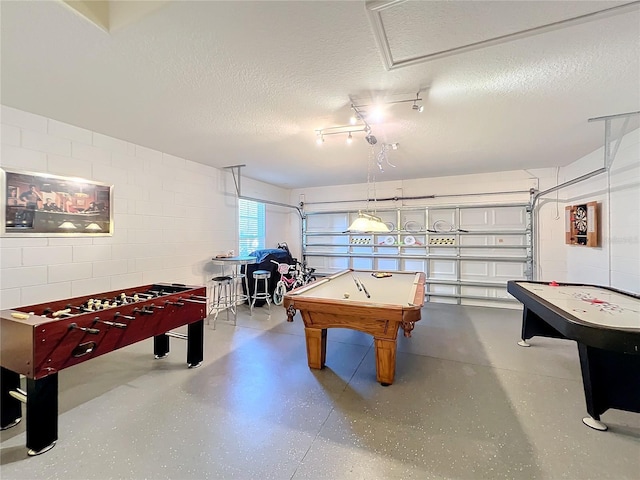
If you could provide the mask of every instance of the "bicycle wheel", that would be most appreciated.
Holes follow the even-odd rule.
[[[281,305],[283,301],[284,296],[286,292],[286,287],[284,283],[280,281],[277,284],[273,294],[273,301],[275,305]]]

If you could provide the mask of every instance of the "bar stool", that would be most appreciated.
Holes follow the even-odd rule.
[[[234,326],[237,321],[238,305],[246,302],[249,306],[251,302],[251,298],[249,295],[249,279],[245,272],[242,271],[242,267],[256,262],[257,257],[246,255],[248,256],[217,256],[212,258],[212,263],[223,266],[220,276],[229,276],[231,279],[231,299],[227,304],[234,316]],[[243,290],[243,284],[246,289],[246,295]]]
[[[215,323],[221,310],[226,310],[227,317],[227,321],[229,321],[229,309],[236,307],[232,305],[233,300],[232,281],[232,277],[228,276],[219,276],[212,278],[211,282],[209,314],[214,313],[213,328],[215,331]]]
[[[268,282],[271,275],[270,271],[262,270],[257,270],[253,272],[254,284],[254,292],[252,301],[250,307],[250,315],[252,315],[253,310],[255,303],[257,299],[264,300],[267,302],[270,314],[270,309],[271,297],[269,293]],[[264,291],[260,292],[259,289],[259,281],[262,280],[263,282]]]

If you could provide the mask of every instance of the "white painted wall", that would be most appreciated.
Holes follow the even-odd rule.
[[[567,281],[567,263],[565,247],[564,218],[564,211],[565,203],[563,197],[563,192],[559,191],[539,198],[534,213],[535,230],[534,235],[535,252],[534,256],[535,260],[533,276],[533,280],[550,281]],[[549,168],[529,171],[539,177],[539,191],[544,191],[561,183],[560,176],[560,169]]]
[[[409,197],[433,195],[437,198],[396,201],[387,201],[369,202],[369,209],[395,208],[399,206],[426,205],[459,205],[479,203],[488,203],[529,202],[529,188],[538,188],[538,181],[536,177],[524,171],[508,171],[498,173],[415,179],[400,181],[384,181],[384,173],[379,173],[375,184],[364,183],[331,187],[321,187],[291,190],[291,203],[300,202],[300,195],[304,195],[306,211],[348,210],[367,208],[366,202],[356,201],[367,198],[367,190],[370,198],[375,197],[379,199],[395,197]],[[498,192],[517,192],[509,194],[498,194]],[[316,202],[327,202],[320,205]]]
[[[609,202],[608,217],[604,222],[610,226],[606,240],[609,247],[609,258],[610,286],[640,294],[640,129],[636,129],[633,133],[625,136],[611,168],[608,188]],[[571,271],[574,271],[572,257],[571,266]]]
[[[543,281],[553,280],[609,286],[640,294],[640,130],[636,129],[623,137],[616,155],[609,171],[542,197],[536,213],[538,241],[538,263],[536,271],[536,278]],[[564,209],[566,205],[573,205],[597,200],[600,204],[600,247],[588,247],[565,244],[565,228]],[[563,168],[534,172],[541,177],[541,191],[605,167],[603,147]]]
[[[296,245],[300,243],[300,231],[294,226],[300,216],[295,209],[287,206],[280,206],[266,203],[266,229],[265,248],[276,248],[278,244],[284,242],[290,245]],[[240,185],[241,195],[245,197],[249,197],[259,200],[267,200],[284,205],[298,206],[295,204],[290,204],[290,191],[269,184],[242,177]]]
[[[202,284],[220,269],[209,261],[215,254],[237,249],[237,215],[234,183],[230,171],[220,170],[40,116],[1,106],[1,124],[0,167],[84,178],[114,185],[114,234],[110,237],[0,238],[0,308],[8,308],[158,282]],[[279,200],[288,199],[288,191],[252,181],[249,185],[253,193]],[[277,227],[268,229],[269,234],[285,229],[280,212],[267,215]]]

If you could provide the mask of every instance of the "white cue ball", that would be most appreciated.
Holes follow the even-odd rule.
[[[346,293],[345,291],[344,296],[345,299],[350,297],[350,295],[347,291]]]

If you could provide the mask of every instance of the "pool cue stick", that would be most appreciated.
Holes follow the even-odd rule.
[[[365,294],[366,294],[367,298],[370,298],[370,295],[368,291],[367,291],[365,286],[363,282],[360,279],[360,283]]]
[[[352,277],[356,286],[360,292],[362,289],[357,279],[353,273],[352,272]]]
[[[368,298],[370,298],[370,294],[369,293],[366,289],[363,282],[352,273],[353,278],[359,291],[363,291],[367,297]]]

